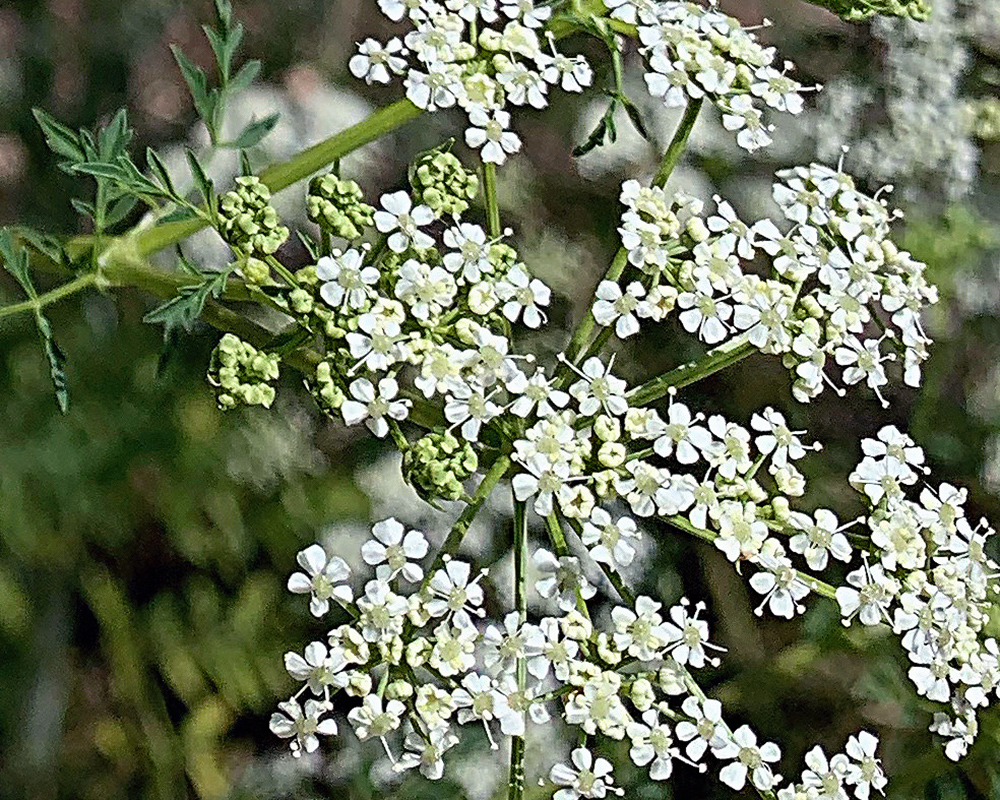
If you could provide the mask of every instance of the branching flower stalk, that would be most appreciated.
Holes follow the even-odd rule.
[[[300,756],[348,723],[358,740],[377,738],[395,770],[440,779],[460,735],[510,740],[508,800],[524,798],[526,741],[534,726],[558,717],[576,732],[569,762],[546,763],[543,782],[558,800],[621,795],[611,762],[596,753],[606,741],[630,740],[629,758],[655,781],[668,780],[676,769],[713,770],[725,785],[773,800],[867,799],[886,785],[872,732],[860,731],[833,757],[815,747],[791,780],[779,774],[781,751],[745,725],[734,730],[696,681],[697,671],[718,663],[723,648],[712,642],[704,603],[682,598],[670,605],[629,588],[622,571],[642,558],[642,539],[671,529],[719,549],[760,599],[756,612],[792,620],[817,596],[837,604],[845,625],[889,626],[912,663],[908,674],[918,693],[943,707],[931,726],[957,760],[975,739],[978,710],[991,704],[1000,685],[1000,647],[984,631],[998,567],[984,552],[993,528],[966,519],[964,490],[926,482],[923,452],[908,435],[889,425],[861,442],[862,457],[846,479],[867,504],[864,518],[843,523],[830,509],[800,510],[807,479],[796,465],[820,447],[771,406],[740,422],[690,408],[680,391],[754,353],[781,359],[800,404],[831,388],[840,396],[864,383],[881,402],[891,377],[917,387],[929,344],[920,313],[937,298],[921,264],[891,241],[893,213],[883,192],[868,197],[842,169],[815,164],[778,171],[773,191],[780,218],[744,222],[722,197],[713,204],[664,188],[704,104],[716,104],[740,146],[751,151],[771,143],[770,111],[799,113],[806,90],[747,29],[715,8],[666,0],[603,0],[545,6],[524,0],[379,0],[380,11],[407,30],[384,43],[368,38],[348,64],[352,74],[376,85],[400,78],[408,97],[292,160],[219,193],[192,161],[201,201],[180,195],[153,156],[150,179],[123,152],[127,136],[116,134],[113,162],[86,153],[87,138],[46,119],[47,138],[76,171],[95,177],[104,200],[141,199],[161,220],[149,230],[60,244],[22,231],[40,263],[74,265],[89,247],[100,248],[97,267],[47,295],[34,293],[28,251],[5,232],[0,253],[30,298],[5,312],[34,311],[56,377],[62,366],[41,309],[81,288],[130,283],[177,295],[149,316],[173,330],[201,317],[225,331],[208,369],[221,408],[273,404],[282,368],[298,369],[321,412],[391,442],[402,452],[403,477],[428,504],[461,502],[463,509],[432,556],[428,537],[393,518],[376,521],[359,557],[370,570],[358,581],[343,557],[314,544],[301,552],[288,589],[308,596],[311,613],[336,620],[326,637],[286,656],[286,669],[301,685],[271,718],[271,729]],[[620,250],[561,356],[550,363],[518,349],[521,329],[545,326],[553,293],[519,256],[497,206],[497,171],[522,148],[513,115],[547,106],[549,91],[583,92],[594,80],[589,62],[556,49],[556,36],[579,30],[609,43],[608,31],[637,37],[646,87],[664,105],[686,109],[651,186],[627,179],[621,186]],[[306,202],[320,237],[299,232],[313,258],[293,272],[279,250],[290,233],[269,202],[273,192],[428,111],[461,108],[471,169],[446,144],[418,157],[407,186],[367,202],[362,187],[338,172],[313,178]],[[610,338],[626,339],[674,317],[707,348],[704,357],[631,388],[602,354]],[[462,542],[483,506],[496,490],[512,492],[513,608],[491,619],[486,598],[503,595],[490,568],[462,558]],[[151,271],[143,258],[210,223],[232,248],[234,260],[218,273],[175,275]],[[236,300],[281,309],[287,325],[275,335],[226,304]],[[850,566],[845,582],[829,576],[832,560]],[[616,102],[628,102],[616,73]]]

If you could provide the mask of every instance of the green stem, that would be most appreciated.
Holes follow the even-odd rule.
[[[266,257],[266,262],[290,287],[295,288],[299,287],[299,282],[291,272],[272,255]]]
[[[525,502],[517,500],[511,492],[514,503],[513,537],[514,551],[514,599],[520,625],[524,625],[527,619],[527,510]],[[514,736],[511,743],[508,791],[508,800],[522,800],[524,795],[525,774],[524,769],[525,740],[523,736]],[[522,656],[517,659],[517,671],[518,691],[523,694],[527,687],[527,678],[526,659]]]
[[[487,212],[489,232],[491,237],[498,237],[502,234],[501,227],[497,188],[497,179],[496,164],[484,162],[483,167],[483,181],[485,201]]]
[[[421,591],[425,589],[434,573],[443,566],[445,556],[454,554],[482,506],[512,465],[509,455],[500,455],[481,481],[475,493],[452,527],[438,552],[421,585]]]
[[[665,396],[671,388],[679,389],[692,384],[742,360],[757,351],[744,334],[711,350],[704,358],[678,367],[632,390],[626,397],[632,407],[648,405]]]
[[[635,595],[625,582],[619,572],[603,562],[598,562],[594,561],[600,568],[614,588],[623,602],[630,606],[634,606],[635,602]],[[567,521],[577,536],[582,538],[582,526],[578,520],[571,519],[567,519]]]
[[[89,287],[97,284],[101,281],[97,272],[88,272],[68,282],[32,299],[0,307],[0,319],[26,311],[37,312],[49,305]]]
[[[570,551],[567,544],[558,518],[555,510],[546,517],[547,532],[556,555],[560,557],[570,556]],[[583,597],[578,588],[576,594],[576,605],[577,609],[586,619],[590,619],[589,610]]]
[[[703,99],[690,99],[686,107],[684,113],[661,161],[660,166],[653,180],[653,186],[662,188],[670,177],[684,150],[703,103]]]
[[[714,543],[719,537],[719,533],[694,526],[683,516],[676,515],[668,517],[663,517],[664,521],[676,528],[709,542]],[[815,593],[828,599],[836,600],[836,589],[831,585],[800,570],[796,569],[797,577]]]
[[[359,148],[382,137],[418,117],[423,112],[408,100],[404,99],[376,111],[364,120],[301,152],[289,160],[266,168],[259,176],[262,182],[273,192],[277,192],[321,169],[337,159],[345,156]],[[137,245],[140,255],[146,256],[177,243],[203,228],[208,223],[201,218],[160,225],[137,234]]]
[[[680,158],[686,145],[703,103],[702,99],[690,99],[676,130],[664,154],[657,172],[651,184],[656,187],[664,186]],[[566,349],[567,357],[570,361],[576,362],[597,323],[589,307],[577,326]],[[622,246],[616,254],[607,272],[602,280],[618,281],[627,264],[628,253]],[[564,368],[561,375],[565,381],[566,372]]]

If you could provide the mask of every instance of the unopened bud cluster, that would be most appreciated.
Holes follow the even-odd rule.
[[[449,152],[437,151],[423,155],[412,168],[411,181],[417,202],[427,206],[439,217],[447,216],[460,217],[469,207],[469,202],[477,196],[479,189],[479,182],[475,173],[466,170],[456,156]]]
[[[231,247],[244,254],[271,255],[288,239],[289,229],[281,225],[276,211],[270,204],[270,189],[255,176],[241,176],[236,178],[237,188],[222,195],[219,202],[220,232]]]
[[[243,405],[259,405],[269,408],[275,397],[274,382],[279,378],[279,359],[277,355],[262,352],[232,334],[225,334],[213,353],[207,380],[217,389],[217,401],[221,410],[228,410]]]
[[[478,466],[478,457],[470,442],[460,440],[447,431],[441,432],[434,431],[417,440],[403,455],[402,469],[404,477],[425,499],[459,500],[463,494],[463,482],[475,472]]]
[[[359,238],[363,229],[372,225],[374,208],[364,202],[361,188],[355,181],[342,179],[331,173],[315,177],[310,182],[306,202],[308,218],[332,235],[348,239]]]

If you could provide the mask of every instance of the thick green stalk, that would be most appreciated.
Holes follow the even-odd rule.
[[[678,515],[663,517],[664,521],[676,528],[709,542],[714,543],[719,537],[719,533],[693,526],[685,517]],[[836,589],[831,585],[800,570],[796,570],[797,577],[815,593],[826,598],[835,600]]]
[[[496,164],[491,163],[483,163],[483,182],[485,202],[487,213],[489,232],[491,237],[498,237],[502,234],[498,201]]]
[[[664,154],[657,172],[651,185],[658,187],[664,186],[675,168],[686,145],[703,103],[702,99],[690,99],[674,134]],[[566,350],[567,358],[571,361],[577,361],[596,324],[591,309],[588,308],[573,334]],[[620,247],[602,280],[617,281],[626,267],[628,254],[624,247]]]
[[[520,625],[524,625],[527,619],[527,509],[524,501],[520,501],[513,497],[514,505],[513,536],[514,542],[514,601]],[[508,800],[523,800],[525,779],[524,766],[525,740],[523,736],[514,736],[511,743],[508,790]],[[527,687],[527,675],[526,662],[523,656],[517,660],[517,677],[519,693],[524,693]]]
[[[429,584],[431,576],[443,566],[445,556],[454,554],[482,506],[492,493],[500,481],[507,473],[511,465],[510,455],[500,455],[481,481],[475,493],[452,527],[438,552],[421,585],[421,591]]]
[[[260,179],[274,193],[306,177],[359,148],[384,136],[419,116],[423,112],[408,100],[404,99],[376,111],[360,123],[350,127],[301,152],[289,160],[267,168],[260,173]],[[200,217],[190,220],[163,224],[136,234],[136,245],[140,256],[146,256],[177,243],[206,226],[208,222]]]
[[[627,396],[630,405],[634,407],[648,405],[665,396],[672,388],[679,389],[692,384],[742,360],[757,351],[744,333],[711,350],[704,358],[678,367],[632,390]]]

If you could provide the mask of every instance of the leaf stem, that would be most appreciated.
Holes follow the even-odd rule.
[[[34,298],[5,306],[0,308],[0,319],[27,311],[37,312],[49,305],[99,283],[100,279],[98,272],[88,272],[72,280]]]
[[[683,365],[655,378],[632,390],[627,396],[630,406],[645,406],[665,396],[671,388],[679,389],[692,384],[742,360],[757,351],[744,334],[733,339],[713,349],[702,359]]]
[[[457,549],[482,506],[508,471],[511,465],[510,455],[503,454],[498,457],[481,481],[475,493],[452,527],[438,552],[421,585],[420,591],[424,590],[429,583],[431,577],[444,563],[445,556],[453,554]]]
[[[514,599],[520,625],[524,625],[527,619],[527,510],[525,501],[518,501],[511,491],[514,504],[513,536],[514,542]],[[508,791],[508,800],[522,800],[524,795],[525,774],[524,769],[525,741],[524,736],[513,736],[511,743]],[[527,687],[527,676],[526,661],[523,655],[517,659],[517,673],[518,691],[523,695]]]
[[[657,172],[651,185],[658,187],[664,186],[677,164],[686,145],[703,103],[701,99],[691,99],[688,102],[683,115],[664,154]],[[584,346],[590,337],[596,323],[590,307],[578,324],[566,349],[568,359],[575,362],[584,350]],[[628,254],[624,247],[620,247],[602,280],[617,281],[626,267]],[[561,377],[565,380],[566,368],[561,369]]]
[[[498,237],[502,234],[498,201],[496,165],[489,162],[483,162],[483,181],[485,202],[487,213],[489,232],[491,237]]]

